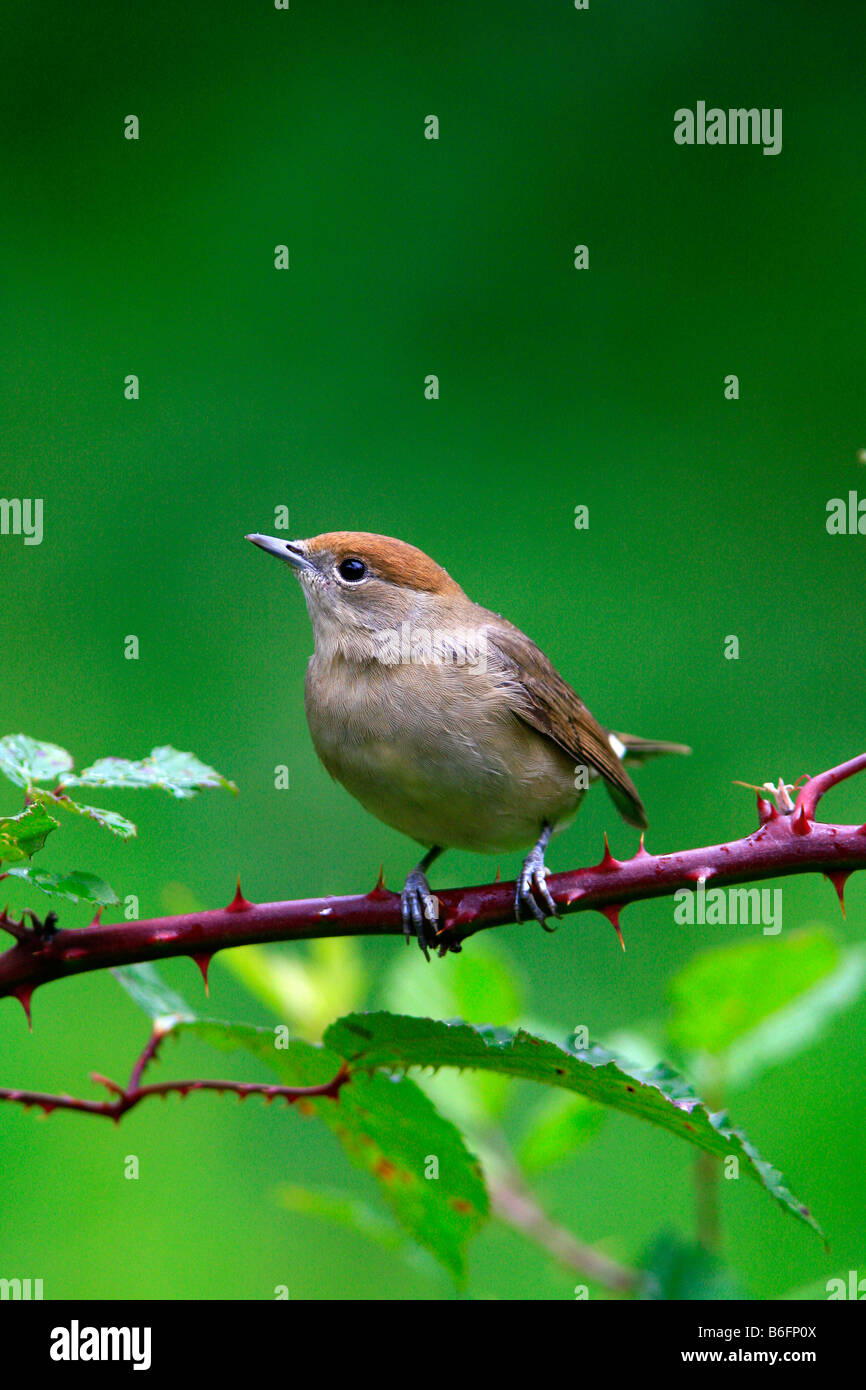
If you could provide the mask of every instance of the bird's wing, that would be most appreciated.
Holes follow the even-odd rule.
[[[647,825],[644,808],[637,791],[610,743],[606,732],[540,649],[521,631],[500,618],[487,628],[487,645],[498,655],[509,678],[505,691],[515,715],[552,741],[577,763],[589,764],[600,773],[615,804],[625,820],[640,829]]]

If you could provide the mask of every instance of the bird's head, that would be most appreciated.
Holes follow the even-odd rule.
[[[446,623],[469,599],[446,571],[417,548],[398,539],[372,533],[343,531],[322,534],[307,540],[288,540],[252,533],[245,538],[289,565],[301,582],[318,648],[326,654],[338,648],[349,659],[368,660],[381,654],[383,636],[399,631],[403,624],[432,627]]]

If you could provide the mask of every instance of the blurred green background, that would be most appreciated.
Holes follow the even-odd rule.
[[[416,847],[366,815],[318,766],[304,722],[302,684],[312,636],[293,577],[242,540],[289,507],[292,536],[345,528],[399,535],[434,555],[475,598],[527,629],[609,726],[692,743],[695,755],[638,772],[654,852],[740,836],[754,826],[754,795],[731,784],[813,773],[863,751],[865,537],[826,534],[827,500],[866,489],[863,354],[862,6],[851,4],[685,4],[460,3],[257,3],[39,6],[8,0],[3,12],[3,496],[44,498],[44,543],[0,536],[4,727],[68,746],[81,766],[107,753],[139,758],[160,742],[191,750],[239,784],[239,798],[211,791],[186,804],[152,791],[94,797],[137,821],[140,839],[119,845],[91,824],[65,824],[44,865],[89,868],[140,899],[142,916],[229,900],[237,871],[253,900],[357,891],[372,885],[381,862],[393,888],[416,860]],[[377,1204],[376,1194],[318,1122],[290,1111],[204,1096],[140,1108],[118,1128],[77,1116],[0,1112],[0,1275],[43,1277],[47,1297],[269,1298],[284,1283],[295,1298],[448,1297],[450,1290],[356,1235],[275,1205],[279,1185],[321,1181]],[[832,1240],[830,1255],[751,1184],[722,1184],[726,1252],[753,1294],[771,1297],[865,1263],[866,1007],[861,1001],[801,1059],[773,1070],[733,1106],[733,1116],[810,1204]],[[667,979],[701,947],[760,935],[755,927],[680,928],[663,900],[625,913],[626,956],[601,916],[578,916],[552,936],[517,925],[484,941],[519,977],[520,1013],[563,1037],[580,1022],[598,1039],[664,1014]],[[579,1236],[635,1261],[661,1229],[693,1233],[692,1156],[671,1138],[614,1114],[593,1146],[539,1181],[546,1208]],[[109,974],[93,974],[36,992],[32,1038],[15,1000],[0,1006],[0,1084],[90,1094],[89,1071],[124,1078],[148,1025]],[[491,1224],[471,1248],[470,1297],[570,1298],[574,1281],[516,1235]],[[673,111],[697,104],[783,108],[783,151],[675,146]],[[359,945],[365,1007],[384,1003],[395,966],[415,973],[418,1007],[472,952],[428,965],[393,939]],[[843,925],[829,884],[811,876],[785,884],[785,926],[825,919],[843,942],[863,936],[866,888],[855,876]],[[615,853],[633,853],[637,840],[598,793],[547,856],[554,870],[597,860],[605,828]],[[253,1062],[185,1041],[168,1050],[160,1075],[269,1076]],[[211,970],[210,1015],[268,1023],[272,1016],[218,956]],[[494,862],[452,852],[432,876],[434,885],[489,880]],[[844,822],[866,816],[863,784],[837,790],[822,814]],[[186,960],[162,966],[164,977],[200,1007],[198,972]],[[125,1155],[140,1156],[140,1181],[123,1180]],[[84,925],[91,913],[64,905],[63,925]],[[575,244],[589,244],[590,270],[573,269]],[[289,765],[291,789],[274,790],[273,767]],[[289,245],[291,269],[274,270],[274,246]],[[124,660],[125,635],[139,635],[141,659]],[[140,376],[140,400],[123,398],[127,373]],[[740,400],[724,399],[726,374],[739,375]],[[740,660],[723,659],[726,635],[739,636]],[[284,945],[275,954],[302,962],[311,948]],[[440,117],[440,140],[424,139],[426,115]],[[123,138],[128,113],[142,123],[138,142]],[[589,506],[589,530],[574,529],[575,505]],[[424,399],[427,374],[439,375],[440,399]],[[17,884],[9,900],[40,906]],[[515,1124],[532,1096],[515,1092]]]

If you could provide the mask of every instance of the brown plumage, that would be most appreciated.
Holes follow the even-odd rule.
[[[423,592],[462,595],[463,591],[444,569],[419,549],[398,539],[365,532],[340,531],[322,534],[306,542],[307,552],[311,557],[329,552],[337,562],[354,557],[363,559],[380,578],[395,584]]]
[[[624,819],[641,828],[647,824],[643,804],[622,763],[666,752],[688,752],[684,746],[611,733],[601,725],[536,644],[504,618],[473,603],[447,572],[420,550],[400,540],[362,532],[337,531],[294,542],[252,534],[249,539],[294,567],[300,580],[315,634],[315,650],[306,675],[306,712],[314,745],[325,767],[374,815],[430,848],[403,888],[404,924],[426,948],[439,911],[424,872],[444,846],[493,853],[532,845],[514,890],[517,920],[528,910],[540,921],[557,911],[546,885],[544,852],[551,835],[568,824],[579,807],[588,780],[600,776]]]
[[[579,764],[586,764],[601,774],[616,805],[625,819],[638,828],[646,828],[647,822],[644,807],[637,791],[609,742],[609,735],[597,721],[577,694],[559,674],[547,657],[522,631],[500,620],[491,636],[492,643],[513,665],[519,693],[512,707],[517,715],[548,738]]]

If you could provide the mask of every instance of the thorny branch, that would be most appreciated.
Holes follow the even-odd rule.
[[[205,1079],[186,1080],[143,1085],[141,1081],[144,1071],[157,1057],[159,1046],[174,1024],[170,1021],[156,1021],[149,1039],[133,1068],[126,1086],[122,1086],[96,1073],[91,1073],[91,1079],[108,1090],[114,1099],[97,1101],[31,1091],[0,1088],[0,1099],[19,1103],[26,1107],[40,1107],[46,1115],[55,1110],[68,1110],[105,1117],[118,1122],[122,1116],[146,1098],[176,1093],[183,1097],[194,1091],[205,1090],[236,1094],[242,1100],[251,1095],[261,1095],[269,1102],[280,1096],[289,1104],[321,1097],[337,1099],[341,1088],[349,1079],[349,1072],[345,1063],[330,1082],[307,1087],[295,1087]]]
[[[41,923],[28,909],[16,923],[5,909],[0,915],[0,927],[16,938],[13,946],[0,955],[0,997],[15,995],[30,1016],[30,999],[37,986],[83,972],[184,955],[193,958],[207,981],[207,966],[216,951],[242,945],[338,936],[403,935],[399,895],[385,889],[381,876],[373,890],[362,895],[255,904],[244,899],[239,886],[233,901],[222,909],[105,926],[97,918],[87,929],[59,929],[53,912]],[[748,836],[728,843],[654,856],[642,844],[631,860],[617,861],[607,847],[598,865],[549,876],[548,886],[561,915],[592,909],[603,913],[618,931],[621,909],[634,901],[670,895],[703,882],[719,886],[817,871],[832,881],[842,904],[845,882],[854,870],[866,868],[866,827],[817,822],[814,818],[818,802],[827,791],[866,767],[866,753],[860,756],[805,781],[789,811],[790,798],[780,796],[781,811],[758,792],[758,829]],[[498,883],[439,891],[439,955],[455,949],[476,932],[513,923],[513,884]]]
[[[35,987],[73,974],[187,954],[198,964],[207,985],[207,969],[214,952],[239,945],[330,936],[402,935],[399,895],[386,891],[381,877],[367,895],[260,904],[248,903],[239,889],[227,908],[107,927],[96,920],[84,931],[58,929],[56,913],[48,912],[43,922],[28,908],[16,923],[4,908],[0,924],[14,939],[14,945],[0,956],[0,997],[15,995],[30,1018],[30,998]],[[844,911],[844,886],[851,873],[866,866],[866,826],[835,825],[814,820],[818,802],[828,790],[866,767],[866,753],[805,781],[794,801],[781,781],[774,805],[758,792],[758,830],[737,841],[660,856],[649,855],[642,841],[632,860],[616,861],[607,844],[599,865],[549,877],[548,885],[560,915],[591,909],[602,912],[619,932],[619,913],[631,902],[663,896],[712,880],[714,886],[819,871],[833,883]],[[91,1078],[110,1092],[111,1100],[92,1100],[0,1087],[0,1099],[41,1108],[46,1114],[62,1109],[118,1120],[148,1097],[204,1090],[285,1099],[288,1104],[323,1096],[336,1100],[351,1075],[345,1063],[330,1082],[308,1088],[204,1079],[142,1084],[142,1078],[174,1023],[167,1019],[156,1024],[124,1087],[95,1073]],[[640,1275],[579,1241],[549,1218],[521,1186],[502,1182],[493,1189],[494,1209],[499,1218],[537,1243],[567,1268],[583,1272],[615,1292],[634,1292]],[[439,892],[441,955],[456,949],[475,932],[513,922],[513,885],[499,883]]]
[[[327,1097],[337,1102],[342,1087],[351,1081],[351,1073],[345,1061],[330,1082],[306,1087],[296,1087],[201,1079],[142,1085],[142,1077],[147,1067],[157,1059],[161,1042],[173,1030],[174,1020],[156,1021],[149,1040],[135,1063],[125,1088],[94,1072],[90,1078],[113,1094],[110,1100],[89,1100],[58,1094],[0,1088],[0,1100],[41,1109],[46,1116],[58,1109],[108,1118],[119,1124],[122,1116],[148,1097],[178,1094],[183,1098],[192,1092],[205,1090],[236,1094],[241,1101],[252,1095],[262,1095],[268,1103],[279,1097],[291,1105],[299,1101]],[[514,1179],[490,1183],[493,1209],[501,1221],[527,1237],[567,1269],[587,1277],[616,1293],[633,1293],[639,1286],[640,1274],[578,1239],[550,1219],[528,1191]]]

